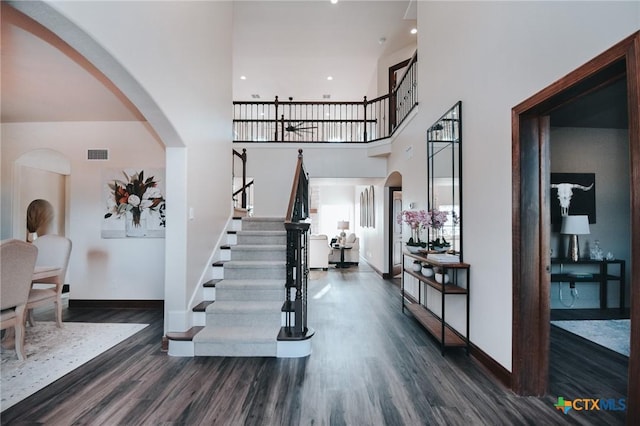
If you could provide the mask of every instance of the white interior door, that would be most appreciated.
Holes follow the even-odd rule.
[[[393,208],[393,231],[392,236],[393,258],[393,264],[394,274],[399,272],[400,267],[401,269],[403,244],[402,235],[402,225],[397,223],[396,219],[402,210],[402,191],[394,191],[392,196],[393,200],[392,204]]]

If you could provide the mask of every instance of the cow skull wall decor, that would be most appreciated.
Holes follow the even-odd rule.
[[[551,184],[551,188],[557,189],[557,194],[561,209],[561,216],[568,216],[571,199],[573,195],[573,189],[579,189],[584,191],[588,191],[593,188],[594,184],[592,183],[588,186],[572,183],[559,183],[557,184]]]

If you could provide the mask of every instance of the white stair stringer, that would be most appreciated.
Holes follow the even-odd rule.
[[[282,310],[286,292],[286,235],[283,218],[261,218],[251,217],[242,219],[242,226],[232,234],[233,238],[229,238],[230,252],[229,260],[225,260],[215,277],[223,279],[215,285],[215,302],[206,308],[205,327],[193,337],[193,352],[195,356],[272,357],[303,357],[311,354],[311,338],[299,341],[294,340],[278,341],[278,337],[285,320],[285,315]]]

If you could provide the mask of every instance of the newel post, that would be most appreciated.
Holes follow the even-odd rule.
[[[367,107],[368,103],[367,98],[368,97],[364,96],[363,106],[364,110],[363,127],[364,128],[363,135],[363,139],[366,144],[367,140]]]

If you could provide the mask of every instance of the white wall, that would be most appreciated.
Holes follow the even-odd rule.
[[[311,179],[316,178],[381,178],[386,176],[386,160],[382,158],[367,157],[367,144],[299,144],[287,144],[272,143],[268,144],[234,144],[234,148],[240,153],[243,147],[247,149],[247,175],[254,177],[254,216],[264,216],[285,217],[298,155],[298,149],[302,147],[305,167]]]
[[[640,3],[634,2],[422,2],[418,4],[419,103],[418,115],[394,142],[387,169],[401,171],[403,178],[403,200],[406,206],[414,200],[419,208],[426,208],[426,129],[458,100],[462,100],[463,138],[463,192],[464,260],[471,264],[471,323],[470,336],[473,343],[511,371],[512,274],[511,213],[511,108],[640,28]],[[412,147],[412,158],[407,153],[407,147]],[[491,249],[487,249],[487,241],[491,241]],[[616,25],[602,25],[613,21]]]
[[[385,238],[385,230],[388,212],[385,209],[385,200],[387,188],[384,187],[381,179],[372,180],[371,185],[356,185],[354,197],[356,205],[356,222],[358,226],[356,233],[360,238],[360,256],[366,260],[366,262],[380,272],[388,272],[388,262],[384,255],[387,253],[387,241]],[[374,215],[375,227],[362,227],[359,220],[360,216],[360,194],[366,189],[371,189],[373,186],[374,200]]]
[[[67,275],[71,299],[92,299],[163,300],[164,271],[163,266],[165,239],[101,239],[101,225],[105,210],[103,191],[102,173],[105,168],[164,168],[164,147],[155,140],[143,123],[133,122],[68,122],[63,123],[18,123],[2,125],[2,174],[3,190],[2,215],[4,219],[12,217],[12,200],[5,188],[13,186],[13,162],[22,155],[36,149],[56,147],[57,151],[68,158],[71,165],[71,172],[67,179],[69,225],[65,235],[72,240],[73,246]],[[109,150],[110,161],[87,161],[87,149],[104,148]],[[3,221],[3,238],[8,237],[7,232],[13,226]],[[23,240],[25,235],[12,235]]]
[[[159,113],[165,115],[171,125],[155,129],[164,143],[176,147],[185,146],[185,152],[172,152],[167,161],[167,174],[172,180],[167,190],[168,199],[172,198],[172,191],[187,191],[173,196],[174,204],[167,207],[168,228],[167,237],[167,279],[165,293],[166,329],[177,330],[188,326],[184,319],[189,299],[201,282],[216,244],[222,234],[231,211],[231,103],[231,66],[232,2],[62,2],[51,2],[58,10],[85,31],[120,64],[149,96],[140,98],[130,86],[119,85],[152,124]],[[187,213],[192,207],[194,219],[187,221]],[[177,133],[178,141],[173,140],[172,129]]]
[[[589,248],[596,239],[605,253],[610,252],[618,259],[626,260],[627,306],[629,302],[630,260],[631,245],[630,236],[630,206],[629,143],[628,130],[584,128],[554,128],[551,132],[551,172],[566,173],[595,173],[596,223],[590,224],[590,234],[579,237],[581,256],[589,258]],[[581,283],[576,285],[580,296],[573,307],[577,308],[600,308],[599,286],[594,283]],[[618,283],[612,281],[608,289],[608,307],[619,307]],[[559,233],[553,232],[551,236],[552,247],[557,257],[567,257],[558,251],[566,249],[566,244],[560,244]],[[551,308],[565,308],[559,301],[558,290],[558,283],[552,283],[551,292]],[[568,283],[562,284],[564,303],[570,303]],[[613,273],[618,274],[617,266],[612,267]],[[584,272],[595,272],[591,269]]]

